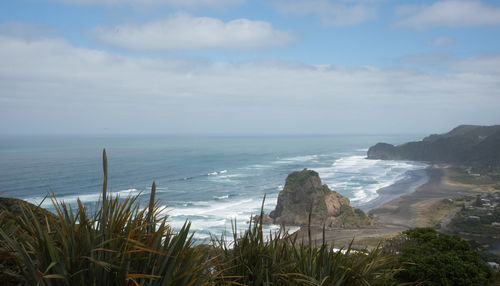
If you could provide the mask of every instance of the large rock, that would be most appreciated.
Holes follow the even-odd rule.
[[[317,172],[305,169],[304,170],[291,173],[287,178],[284,189],[280,192],[275,210],[271,212],[269,216],[275,224],[294,225],[304,226],[308,224],[308,217],[312,202],[313,208],[311,219],[312,225],[321,225],[325,224],[328,227],[352,227],[372,224],[370,220],[363,211],[350,207],[349,199],[329,189],[327,185],[323,185]]]

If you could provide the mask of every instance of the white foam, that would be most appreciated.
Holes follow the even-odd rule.
[[[235,201],[226,201],[196,202],[194,206],[183,208],[178,208],[173,210],[169,215],[173,217],[178,216],[191,216],[208,215],[216,217],[220,217],[224,218],[229,217],[233,217],[243,212],[253,210],[257,206],[258,206],[252,198]]]
[[[236,220],[238,231],[247,229],[249,220],[252,215],[259,214],[262,202],[261,199],[247,198],[236,200],[227,200],[229,199],[197,202],[193,202],[189,205],[163,210],[169,217],[169,222],[175,228],[180,228],[186,220],[191,221],[193,230],[198,231],[213,231],[218,232],[225,231],[231,231],[232,227],[231,225],[232,221]],[[274,208],[277,202],[277,195],[270,195],[266,200],[264,207],[266,214]]]
[[[241,174],[229,174],[227,175],[223,175],[217,177],[219,178],[232,178],[243,177],[243,175]]]
[[[162,193],[171,192],[168,187],[158,188],[157,186],[156,191],[158,193]]]
[[[272,167],[271,165],[261,164],[255,164],[248,166],[240,168],[240,169],[249,170],[256,170],[267,169]]]
[[[337,160],[332,164],[332,168],[337,172],[342,171],[346,171],[352,173],[358,173],[364,169],[366,169],[376,165],[379,160],[369,160],[364,158],[366,157],[362,156],[351,156],[347,157],[344,157]]]
[[[76,203],[79,198],[82,203],[95,202],[101,199],[102,192],[97,193],[78,195],[57,196],[56,199],[61,202],[70,203],[68,204]],[[131,195],[136,195],[140,193],[137,189],[133,188],[132,189],[128,189],[115,192],[109,191],[108,194],[112,196],[118,195],[121,197]],[[26,198],[25,200],[34,204],[38,205],[43,199],[43,197],[33,197],[31,198]],[[52,202],[48,196],[41,205],[43,207],[48,207],[52,206]]]
[[[297,156],[293,157],[281,158],[278,160],[273,163],[280,164],[289,164],[294,163],[305,162],[314,160],[318,158],[318,155],[306,155],[302,156]]]
[[[239,181],[237,180],[235,180],[233,179],[239,176],[235,175],[224,175],[220,176],[220,175],[218,176],[210,176],[209,180],[216,183],[231,184],[233,185],[238,183]]]
[[[203,231],[208,229],[212,229],[218,227],[225,227],[227,223],[228,222],[224,219],[212,219],[206,218],[208,219],[198,219],[191,221],[191,230],[196,231],[196,232]],[[177,223],[173,222],[171,223],[174,228],[184,225],[184,221],[178,221]]]
[[[229,195],[224,195],[222,196],[214,196],[215,199],[219,200],[228,199],[229,197]]]
[[[218,172],[211,172],[206,175],[210,176],[214,176],[218,174]]]
[[[223,170],[218,173],[220,174],[224,174],[228,172],[228,170]]]
[[[350,200],[356,204],[361,204],[366,203],[378,197],[377,190],[387,187],[404,178],[406,172],[412,170],[425,168],[424,164],[405,161],[377,160],[366,159],[365,156],[345,156],[334,161],[330,167],[312,168],[317,171],[324,182],[331,188],[350,197]]]

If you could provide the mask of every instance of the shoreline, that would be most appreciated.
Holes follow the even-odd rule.
[[[430,179],[426,171],[430,166],[422,169],[414,170],[405,172],[405,178],[401,179],[386,187],[381,188],[376,191],[378,195],[377,198],[359,206],[354,206],[362,210],[368,212],[381,206],[391,201],[407,194],[415,192],[417,188],[427,183]]]
[[[418,177],[422,174],[414,174],[414,177],[407,180],[403,180],[385,188],[379,189],[383,197],[372,205],[381,204],[368,211],[375,221],[374,225],[369,227],[345,229],[327,229],[325,232],[325,241],[332,243],[336,246],[346,246],[354,240],[353,245],[361,247],[375,247],[381,240],[393,237],[410,228],[431,226],[428,220],[429,210],[433,204],[442,199],[465,195],[475,194],[478,191],[473,187],[469,186],[457,185],[450,183],[448,176],[448,165],[431,165],[424,169],[425,177]],[[322,237],[322,229],[318,227],[312,227],[312,239],[317,242],[321,243]],[[307,240],[307,227],[302,227],[299,233],[299,238]],[[428,178],[427,182],[415,187],[413,191],[399,188],[412,187],[425,178]],[[382,201],[392,197],[397,196],[391,200],[386,202]],[[396,196],[396,192],[401,195]]]

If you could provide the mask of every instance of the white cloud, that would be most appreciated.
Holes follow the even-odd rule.
[[[396,59],[396,63],[406,65],[413,65],[423,67],[446,67],[455,60],[453,53],[446,51],[431,51],[433,52],[420,53],[407,55]]]
[[[427,41],[426,44],[432,46],[446,46],[454,44],[454,39],[449,37],[436,37],[438,38],[434,38]]]
[[[457,65],[457,73],[440,74],[404,69],[382,69],[374,67],[345,68],[328,65],[314,66],[297,63],[269,61],[238,63],[217,62],[213,63],[157,58],[137,58],[115,55],[102,51],[75,47],[61,39],[41,39],[30,41],[0,35],[0,133],[160,133],[164,132],[181,133],[310,133],[417,132],[429,129],[445,129],[460,122],[491,124],[500,122],[499,105],[500,78],[494,65],[484,66],[478,61],[465,61]]]
[[[240,19],[224,22],[214,18],[204,17],[195,17],[180,13],[164,19],[144,24],[132,25],[124,25],[112,27],[97,27],[91,34],[100,42],[113,46],[135,51],[159,51],[182,50],[194,50],[211,49],[245,51],[287,45],[295,40],[295,36],[290,31],[275,30],[269,22]]]
[[[222,7],[235,6],[241,4],[246,0],[53,0],[69,4],[84,5],[110,5],[112,6],[125,4],[135,6],[164,6],[162,5],[172,6],[192,8],[199,7]]]
[[[0,24],[0,35],[2,35],[29,40],[34,40],[48,37],[49,36],[55,36],[58,32],[57,28],[53,26],[43,25],[37,25],[20,22],[8,22]]]
[[[496,26],[500,25],[500,7],[488,6],[479,1],[440,1],[428,6],[416,7],[412,6],[407,12],[408,16],[396,23],[396,26],[403,26],[421,29],[443,26],[448,27],[468,27],[491,26]],[[401,12],[402,8],[396,10]]]
[[[352,1],[355,3],[340,3],[327,0],[292,0],[288,1],[280,1],[275,3],[275,6],[279,12],[286,14],[304,15],[316,15],[320,20],[322,25],[338,27],[357,25],[372,20],[376,18],[377,12],[375,7],[366,4],[359,1]]]
[[[493,54],[491,55],[485,55],[471,58],[458,61],[452,65],[454,70],[462,72],[478,74],[497,76],[500,75],[500,54]]]

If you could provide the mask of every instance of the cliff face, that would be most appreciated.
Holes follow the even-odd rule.
[[[385,143],[379,143],[368,149],[367,159],[415,160],[413,161],[439,162],[470,165],[480,171],[488,171],[500,168],[500,152],[498,148],[500,145],[500,125],[487,126],[461,125],[444,134],[434,134],[424,138],[422,141],[406,143],[398,146]]]
[[[296,225],[307,225],[311,203],[313,201],[312,224],[317,225],[321,225],[325,224],[328,227],[339,227],[369,225],[372,221],[361,211],[351,207],[347,198],[329,189],[327,185],[323,185],[317,172],[305,169],[303,171],[291,173],[287,178],[284,189],[280,192],[275,210],[271,212],[269,216],[275,224]]]

